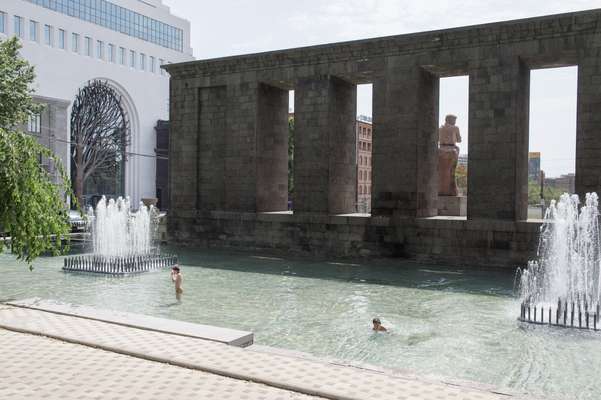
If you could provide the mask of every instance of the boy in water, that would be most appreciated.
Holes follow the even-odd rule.
[[[373,331],[380,332],[387,332],[387,330],[383,325],[382,327],[381,322],[379,318],[375,318],[372,320],[373,324]]]
[[[176,299],[179,301],[181,299],[181,295],[183,292],[182,286],[181,288],[183,278],[178,265],[176,265],[172,268],[171,273],[171,279],[175,284]]]

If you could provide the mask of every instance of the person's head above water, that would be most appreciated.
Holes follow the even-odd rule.
[[[178,265],[175,265],[172,269],[172,271],[179,272],[180,272],[180,269]]]
[[[383,332],[387,332],[387,330],[383,325],[382,327],[381,320],[377,317],[372,320],[373,324],[373,329],[374,331]]]

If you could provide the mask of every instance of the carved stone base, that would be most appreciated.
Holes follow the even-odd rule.
[[[443,216],[467,216],[467,196],[438,196],[438,215]]]

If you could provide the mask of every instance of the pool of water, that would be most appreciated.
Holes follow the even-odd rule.
[[[514,273],[504,271],[433,267],[392,260],[353,264],[280,259],[245,253],[175,251],[180,254],[184,293],[181,303],[177,303],[168,270],[121,278],[68,273],[61,272],[62,257],[36,260],[33,272],[9,255],[0,253],[0,299],[38,297],[72,303],[253,331],[258,344],[300,351],[319,356],[406,370],[437,378],[465,379],[552,399],[598,399],[601,392],[601,382],[598,378],[601,367],[601,333],[575,331],[559,328],[526,326],[518,324],[519,304],[513,295]],[[390,334],[377,334],[371,331],[371,318],[379,316]]]

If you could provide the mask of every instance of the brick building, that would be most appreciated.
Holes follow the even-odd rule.
[[[369,213],[371,210],[371,191],[372,181],[371,177],[372,165],[371,161],[372,157],[372,122],[358,117],[356,125],[357,161],[357,212],[364,213]]]

